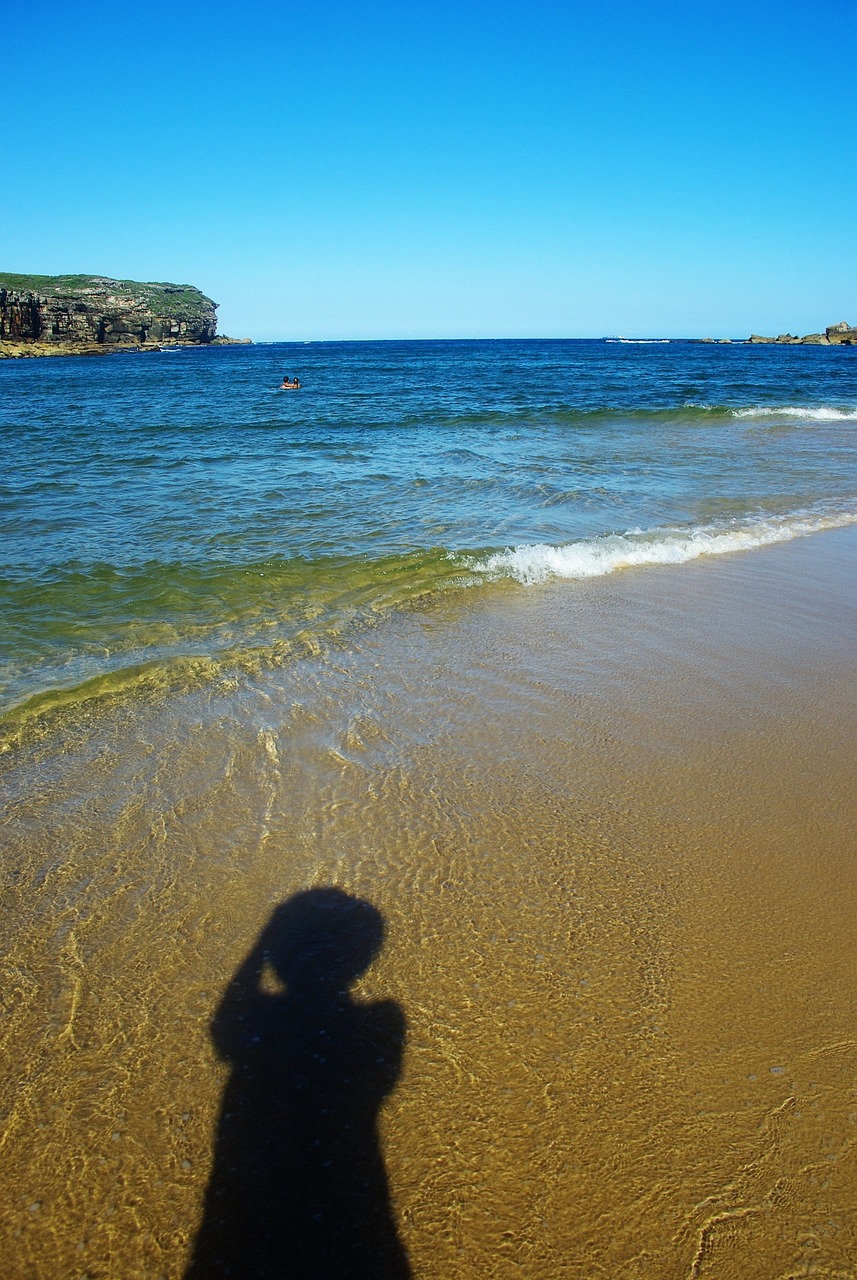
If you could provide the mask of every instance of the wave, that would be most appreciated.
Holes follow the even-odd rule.
[[[0,639],[0,717],[7,729],[60,707],[135,690],[170,689],[229,671],[252,673],[340,643],[341,639],[399,609],[460,585],[463,571],[443,547],[373,560],[354,556],[331,556],[312,561],[301,557],[234,564],[190,565],[154,562],[125,570],[112,564],[70,565],[45,572],[37,578],[0,575],[0,611],[7,621]],[[6,746],[0,731],[0,752]]]
[[[396,423],[396,430],[413,430],[428,426],[434,429],[449,430],[486,427],[563,426],[584,429],[652,423],[653,427],[679,425],[691,427],[735,424],[736,420],[791,419],[830,423],[857,421],[857,406],[805,405],[735,405],[687,401],[681,404],[642,406],[638,404],[626,407],[619,404],[580,406],[553,403],[523,408],[500,407],[466,412],[456,412],[433,408],[430,414],[413,416]],[[385,423],[374,424],[383,428]]]
[[[730,411],[735,418],[783,417],[804,419],[815,421],[857,421],[857,408],[848,408],[844,409],[827,406],[753,406]]]
[[[648,566],[683,564],[700,558],[750,550],[785,542],[817,532],[857,524],[857,512],[840,512],[833,514],[799,514],[778,518],[761,518],[724,525],[710,525],[687,529],[669,527],[600,536],[563,545],[525,544],[473,560],[470,566],[477,572],[493,578],[509,577],[529,586],[552,579],[585,579],[603,576],[625,569]]]
[[[401,609],[429,607],[442,596],[493,584],[537,584],[552,579],[582,580],[653,565],[680,565],[700,558],[750,550],[857,523],[857,509],[740,518],[690,527],[667,526],[596,535],[565,544],[525,544],[499,549],[454,550],[441,547],[377,559],[331,557],[316,561],[299,559],[217,566],[149,565],[123,573],[114,566],[69,567],[37,582],[0,580],[0,602],[17,622],[4,632],[5,657],[0,676],[0,754],[34,726],[67,709],[75,716],[83,704],[136,695],[167,696],[190,687],[268,670],[350,644],[357,634]]]

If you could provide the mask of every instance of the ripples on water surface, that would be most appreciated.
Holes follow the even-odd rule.
[[[222,659],[239,667],[281,660],[296,647],[377,615],[377,610],[432,592],[506,578],[578,577],[633,565],[743,548],[853,519],[857,364],[850,349],[557,342],[326,343],[189,350],[169,354],[6,362],[0,367],[2,472],[0,578],[2,701],[6,709],[96,680],[126,684],[166,662]],[[297,393],[275,391],[283,372],[299,372],[305,388]]]
[[[284,1230],[270,1133],[283,1134],[296,1086],[293,1049],[267,1065],[211,1025],[216,1010],[253,986],[247,972],[282,904],[311,887],[336,886],[380,911],[387,937],[343,1009],[347,1026],[393,1027],[392,1039],[357,1055],[368,1080],[359,1115],[387,1257],[410,1257],[414,1280],[493,1279],[770,1280],[797,1274],[852,1275],[857,1239],[853,1084],[857,894],[853,864],[854,530],[700,565],[693,559],[757,547],[854,520],[857,351],[830,349],[555,343],[324,344],[0,363],[2,657],[7,749],[0,758],[1,1234],[9,1280],[178,1280],[223,1232],[211,1205],[236,1168],[250,1169],[249,1222]],[[286,1027],[327,1031],[316,1015],[297,1017],[288,978],[264,970],[264,991]],[[252,1229],[233,1218],[232,1248],[256,1247]],[[300,374],[305,391],[275,393],[284,372]],[[242,1067],[265,1087],[242,1101]],[[348,1247],[338,1214],[325,1241]],[[253,1280],[285,1273],[279,1256]]]

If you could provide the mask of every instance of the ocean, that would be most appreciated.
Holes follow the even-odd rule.
[[[602,341],[460,341],[283,344],[189,349],[101,360],[9,361],[2,368],[0,542],[0,708],[14,720],[53,701],[121,688],[203,658],[217,671],[282,661],[297,643],[324,641],[418,599],[505,582],[529,584],[753,548],[857,519],[854,484],[857,367],[851,350]],[[276,391],[283,372],[301,375],[300,392]]]
[[[295,1276],[745,1278],[852,1273],[857,1253],[854,1105],[857,927],[852,751],[857,731],[857,354],[850,348],[605,340],[286,343],[0,362],[0,925],[2,1017],[0,1223],[9,1278],[282,1276],[285,1255]],[[301,391],[277,391],[284,374],[301,378]]]

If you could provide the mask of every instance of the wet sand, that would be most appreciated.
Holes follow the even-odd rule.
[[[715,1277],[852,1276],[857,1268],[857,880],[853,762],[857,722],[857,532],[843,529],[755,553],[526,590],[503,588],[398,618],[361,636],[359,645],[239,687],[228,682],[166,702],[83,709],[0,760],[3,803],[2,1207],[0,1225],[9,1277],[182,1277],[200,1224],[229,1064],[216,1058],[210,1020],[278,905],[306,888],[334,885],[373,905],[385,919],[385,942],[349,997],[348,1014],[396,1008],[404,1016],[404,1058],[377,1089],[390,1215],[414,1277]]]

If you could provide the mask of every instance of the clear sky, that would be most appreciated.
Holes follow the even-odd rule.
[[[78,272],[193,283],[220,303],[220,331],[260,339],[507,336],[745,336],[750,332],[811,332],[844,318],[857,325],[857,0],[720,1],[715,4],[516,0],[321,0],[89,5],[79,0],[6,1],[0,20],[4,73],[0,269],[46,273]]]

